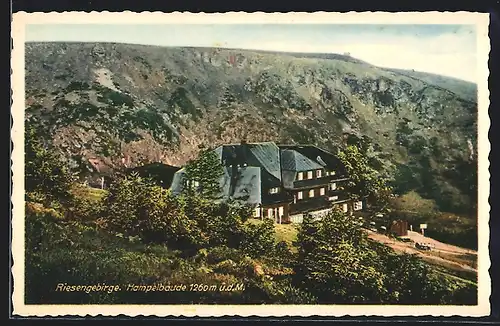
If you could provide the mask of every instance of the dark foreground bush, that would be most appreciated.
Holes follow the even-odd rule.
[[[163,245],[142,243],[137,237],[111,234],[92,224],[87,224],[74,220],[66,220],[56,211],[39,207],[35,210],[30,205],[26,211],[26,304],[86,304],[141,303],[150,304],[161,303],[165,304],[216,303],[237,304],[271,302],[265,286],[263,275],[258,271],[263,267],[238,249],[224,247],[214,248],[210,250],[202,249],[198,255],[188,259],[180,258],[180,251],[173,251]],[[65,291],[72,286],[91,286],[77,291]],[[118,286],[120,290],[106,291],[102,290],[105,285],[110,286]],[[141,286],[156,286],[156,291],[145,292]],[[166,291],[167,286],[178,286],[176,291]]]

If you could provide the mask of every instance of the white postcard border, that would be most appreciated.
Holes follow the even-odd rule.
[[[14,310],[12,314],[22,316],[64,316],[68,315],[115,316],[120,315],[135,316],[142,315],[191,317],[224,316],[268,316],[272,317],[295,316],[485,316],[490,314],[491,281],[489,271],[490,263],[489,248],[489,167],[490,143],[488,137],[490,122],[488,113],[489,101],[488,78],[489,74],[488,61],[490,46],[488,35],[489,15],[482,13],[458,12],[412,12],[402,13],[368,12],[330,13],[325,12],[307,13],[251,13],[239,12],[207,14],[203,13],[180,13],[145,12],[137,13],[127,11],[119,13],[91,11],[93,12],[32,13],[20,12],[13,14],[11,35],[13,40],[13,45],[11,61],[12,71],[11,75],[13,100],[11,111],[13,122],[11,134],[13,144],[12,159],[13,184],[12,193],[12,253],[14,262],[12,268],[14,288],[12,298]],[[474,306],[339,305],[28,305],[24,304],[24,128],[24,48],[25,26],[29,24],[79,24],[179,24],[261,24],[265,23],[282,24],[296,23],[305,24],[471,24],[477,27],[478,107],[478,177],[479,181],[478,206],[478,305]]]

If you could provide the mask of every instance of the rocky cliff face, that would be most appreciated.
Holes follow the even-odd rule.
[[[73,168],[80,171],[109,170],[159,161],[178,166],[196,155],[200,144],[213,145],[241,141],[274,141],[278,143],[313,143],[333,151],[344,142],[355,142],[364,147],[376,167],[393,178],[398,190],[402,192],[415,189],[425,196],[433,198],[446,210],[470,210],[475,206],[477,105],[475,84],[427,74],[378,68],[350,57],[338,55],[294,54],[206,48],[168,48],[121,44],[71,43],[27,43],[26,48],[26,119],[43,130],[47,140],[61,150]]]

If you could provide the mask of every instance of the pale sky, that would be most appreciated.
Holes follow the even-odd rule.
[[[148,25],[84,24],[74,25],[50,24],[26,25],[26,41],[53,41],[110,42],[170,46],[188,46],[236,48],[294,52],[340,53],[348,52],[354,57],[380,67],[407,69],[438,74],[476,82],[477,60],[476,30],[474,25],[393,25],[313,24],[309,25],[291,24],[222,24],[162,25],[154,24]]]

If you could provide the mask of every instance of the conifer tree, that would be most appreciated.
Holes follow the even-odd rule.
[[[221,196],[220,177],[224,174],[223,167],[215,152],[206,148],[202,149],[198,158],[188,163],[185,169],[186,173],[186,185],[185,189],[188,191],[196,190],[201,197],[209,199],[219,199]]]
[[[25,191],[30,200],[48,203],[52,201],[56,201],[62,203],[67,203],[72,197],[70,190],[73,181],[73,177],[69,170],[65,165],[57,153],[48,148],[46,148],[42,142],[41,137],[33,126],[27,126],[25,133]]]

